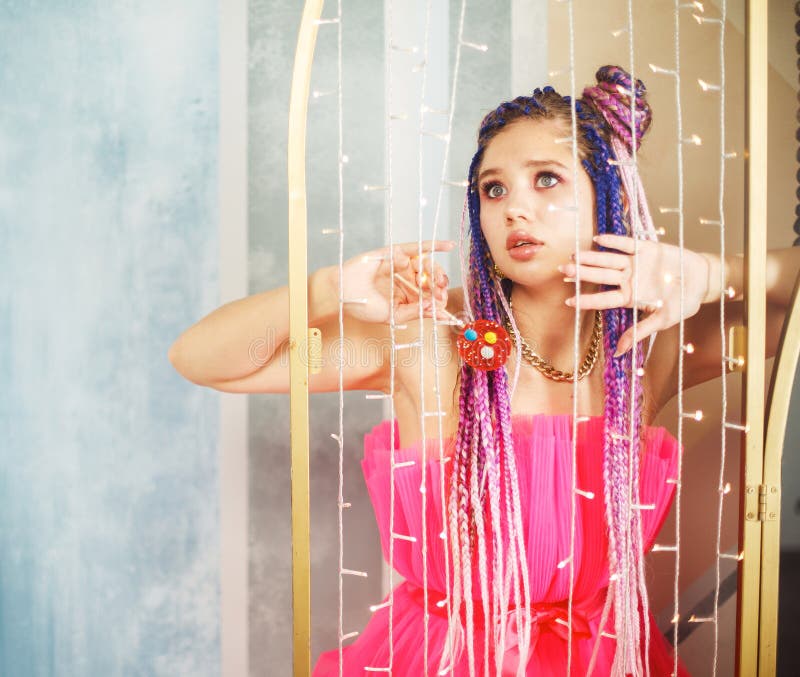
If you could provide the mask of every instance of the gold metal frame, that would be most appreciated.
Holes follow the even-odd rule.
[[[745,382],[742,417],[748,424],[741,468],[740,553],[737,623],[736,674],[743,677],[771,677],[775,676],[780,516],[780,463],[793,381],[800,354],[800,280],[796,286],[775,362],[775,375],[769,395],[769,423],[764,443],[764,409],[766,300],[765,295],[767,200],[767,93],[768,71],[767,46],[767,0],[746,0],[746,130],[745,315],[746,340]],[[290,396],[293,584],[294,676],[304,677],[310,674],[310,609],[309,423],[308,392],[307,220],[305,174],[305,134],[311,70],[323,0],[305,0],[295,56],[289,114],[288,162],[289,214]]]
[[[793,387],[800,354],[800,277],[798,277],[787,313],[773,369],[773,376],[767,402],[767,431],[764,457],[763,482],[760,494],[760,505],[762,516],[761,584],[760,588],[759,675],[763,677],[774,676],[776,672],[780,546],[781,463]]]
[[[309,425],[308,370],[307,347],[308,343],[307,248],[307,211],[305,178],[307,110],[313,57],[323,0],[306,0],[301,22],[296,50],[290,98],[288,141],[288,185],[289,195],[288,218],[289,234],[288,243],[289,259],[288,263],[289,301],[291,480],[292,534],[293,650],[294,676],[299,677],[310,675],[311,646],[310,548]]]
[[[741,465],[741,498],[739,517],[739,551],[743,556],[739,564],[736,636],[737,640],[736,674],[750,677],[758,674],[759,603],[761,570],[761,523],[758,519],[758,489],[762,483],[764,442],[764,381],[766,309],[765,286],[766,273],[767,175],[767,84],[768,80],[767,39],[767,0],[748,1],[746,5],[745,162],[745,196],[744,319],[747,340],[742,407],[742,418],[750,429],[745,433]]]

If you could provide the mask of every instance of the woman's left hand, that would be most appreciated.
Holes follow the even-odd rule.
[[[637,341],[641,341],[656,332],[673,326],[681,320],[680,279],[681,271],[679,247],[649,240],[637,240],[637,307],[649,314],[637,322]],[[597,244],[616,251],[581,250],[580,281],[610,285],[619,285],[619,289],[579,294],[581,309],[605,309],[619,307],[633,307],[633,265],[634,239],[628,236],[604,234],[593,238]],[[684,289],[683,320],[697,313],[708,292],[710,262],[704,254],[683,248]],[[624,353],[631,348],[633,341],[632,326],[619,338],[615,357]],[[568,276],[575,279],[577,266],[574,261],[558,268]],[[575,296],[565,301],[570,305],[575,305]]]

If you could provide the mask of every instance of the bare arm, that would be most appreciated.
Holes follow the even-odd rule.
[[[343,298],[366,297],[367,303],[347,306],[342,319],[344,341],[340,335],[338,266],[320,269],[309,277],[308,290],[309,326],[319,328],[322,335],[322,370],[308,375],[310,392],[327,392],[339,389],[339,364],[343,366],[343,389],[388,389],[386,351],[389,347],[390,288],[394,285],[395,322],[404,322],[418,315],[420,300],[428,300],[433,290],[446,303],[446,278],[440,266],[430,269],[434,284],[427,283],[422,297],[408,291],[419,272],[419,264],[410,258],[420,243],[396,245],[391,256],[389,247],[357,256],[343,265]],[[229,303],[217,309],[184,332],[170,348],[169,359],[178,372],[192,382],[226,392],[245,393],[284,393],[289,391],[289,304],[288,285]],[[449,250],[453,244],[425,242],[426,250]],[[395,276],[403,278],[404,284],[398,284],[390,278],[392,257]]]
[[[289,303],[288,286],[284,286],[249,296],[221,306],[189,328],[174,342],[169,351],[169,359],[178,372],[187,379],[199,385],[215,387],[219,384],[249,377],[261,369],[280,353],[289,336]],[[309,275],[308,292],[309,325],[315,327],[326,325],[339,314],[331,268],[323,268]]]
[[[683,383],[684,389],[721,376],[721,360],[722,342],[720,334],[719,287],[721,259],[717,254],[702,253],[709,260],[708,290],[699,311],[684,322],[684,340],[694,345],[694,352],[685,357]],[[768,250],[766,262],[766,296],[767,306],[765,346],[767,359],[775,355],[785,319],[786,312],[796,280],[800,271],[800,246]],[[742,255],[725,256],[725,286],[734,288],[734,296],[725,301],[725,335],[727,340],[729,327],[743,324],[744,259]],[[661,355],[672,367],[667,390],[664,394],[664,403],[677,393],[677,356],[679,348],[678,325],[674,325],[655,342],[654,353],[661,343]]]

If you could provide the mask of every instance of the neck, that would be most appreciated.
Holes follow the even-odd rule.
[[[559,280],[550,287],[540,286],[533,288],[515,284],[512,290],[513,312],[519,333],[536,353],[555,367],[563,371],[572,371],[574,364],[574,344],[573,339],[576,308],[565,304],[565,300],[575,293],[575,284],[567,285]],[[578,363],[582,362],[591,341],[594,325],[595,309],[580,310],[579,316]],[[597,284],[582,283],[583,293],[591,293],[597,291]]]

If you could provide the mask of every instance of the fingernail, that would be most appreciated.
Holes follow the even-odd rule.
[[[566,298],[565,303],[567,305],[572,306],[575,304],[574,297],[572,297],[567,299]]]
[[[563,280],[565,282],[575,282],[576,280],[576,278],[572,277],[564,277]]]

